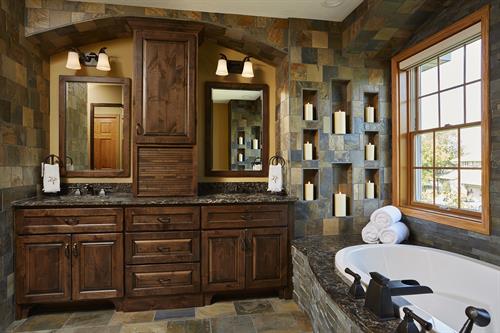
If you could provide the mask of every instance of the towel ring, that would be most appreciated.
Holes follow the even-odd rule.
[[[59,164],[61,167],[63,164],[61,159],[58,155],[52,154],[50,154],[42,161],[47,164],[47,163],[52,165],[57,164]]]
[[[269,160],[269,164],[271,165],[275,165],[282,164],[280,165],[285,166],[286,162],[284,158],[279,155],[274,155],[276,156],[272,156]]]

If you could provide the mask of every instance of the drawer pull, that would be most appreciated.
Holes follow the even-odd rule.
[[[169,217],[159,217],[158,216],[157,221],[161,223],[167,224],[171,222],[171,218]]]
[[[170,284],[171,280],[171,278],[163,278],[158,280],[160,284]]]
[[[79,218],[64,218],[64,222],[69,225],[73,226],[79,224],[80,221]]]
[[[70,256],[70,246],[67,242],[64,247],[64,252],[66,257],[69,258]]]
[[[251,220],[252,216],[249,214],[243,214],[239,216],[241,217],[240,218],[244,220]]]
[[[73,243],[73,255],[76,257],[78,257],[79,254],[78,249],[78,245],[77,243]]]
[[[170,252],[170,247],[157,247],[157,249],[158,251],[163,253],[166,252]]]

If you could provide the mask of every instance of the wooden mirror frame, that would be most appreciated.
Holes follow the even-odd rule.
[[[265,84],[230,83],[222,82],[206,82],[205,87],[205,135],[206,139],[205,144],[205,176],[232,177],[267,177],[268,172],[269,152],[269,87]],[[263,103],[262,112],[262,153],[261,157],[262,163],[262,170],[257,171],[249,170],[212,170],[212,143],[213,139],[212,114],[213,104],[211,94],[212,89],[254,90],[262,90],[263,94],[262,103]]]
[[[127,78],[99,77],[87,76],[67,76],[61,75],[59,78],[59,155],[63,161],[61,169],[61,175],[67,177],[86,177],[90,178],[113,177],[130,177],[130,151],[131,147],[130,140],[130,94],[131,80]],[[119,84],[122,85],[123,115],[123,135],[122,158],[122,168],[111,170],[85,170],[71,171],[66,169],[66,91],[66,84],[70,82],[103,83]]]

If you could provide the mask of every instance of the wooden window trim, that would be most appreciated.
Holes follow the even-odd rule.
[[[490,170],[490,126],[489,103],[489,20],[490,6],[486,5],[475,12],[409,48],[402,51],[393,57],[391,61],[392,89],[392,154],[393,183],[392,187],[393,199],[393,204],[401,209],[402,213],[408,216],[489,235],[491,231],[490,214],[489,174]],[[481,99],[482,105],[481,116],[483,145],[482,150],[482,212],[480,217],[426,207],[421,205],[412,205],[407,193],[411,187],[410,181],[411,177],[411,165],[401,160],[402,156],[412,157],[409,148],[410,138],[408,133],[410,117],[400,115],[400,76],[399,63],[411,56],[479,22],[481,23],[482,65],[481,70],[482,94]],[[409,102],[412,98],[409,90],[408,75],[404,75],[406,89],[405,98]],[[399,128],[402,118],[406,123],[404,129]],[[401,179],[404,173],[405,179]]]

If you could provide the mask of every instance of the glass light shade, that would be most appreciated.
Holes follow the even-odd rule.
[[[228,73],[227,62],[225,59],[219,59],[218,61],[218,65],[216,71],[216,75],[221,76],[226,76],[230,73]]]
[[[69,51],[68,54],[67,59],[66,68],[76,70],[80,70],[81,68],[80,62],[79,59],[79,55],[77,52],[73,51]]]
[[[243,70],[241,74],[243,77],[248,78],[253,78],[254,76],[253,68],[253,64],[248,60],[244,62]]]
[[[96,67],[97,70],[104,71],[110,71],[111,69],[108,55],[104,52],[100,52],[98,56],[98,61]]]

